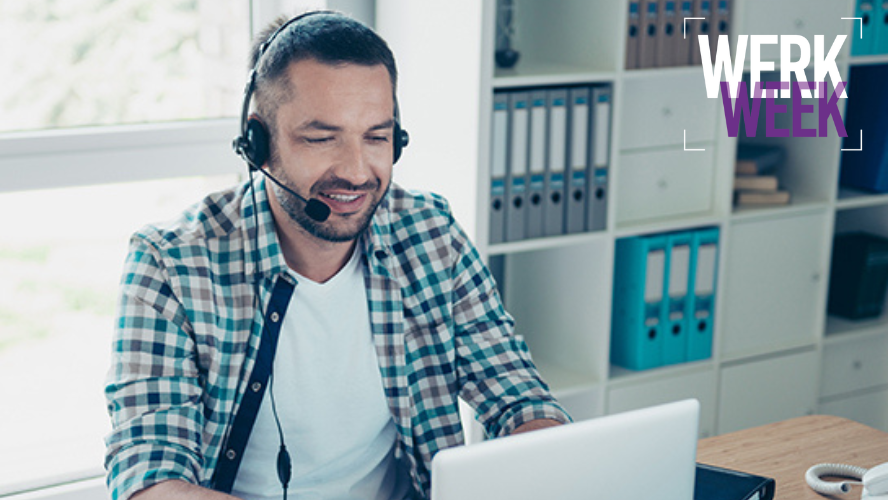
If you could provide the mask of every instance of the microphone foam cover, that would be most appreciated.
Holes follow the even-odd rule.
[[[324,203],[316,199],[312,198],[306,203],[305,212],[309,217],[318,222],[323,222],[327,220],[331,212],[330,207]]]

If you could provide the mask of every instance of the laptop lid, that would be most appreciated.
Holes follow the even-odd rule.
[[[610,498],[625,500],[693,500],[699,411],[699,401],[691,399],[576,423],[444,450],[438,453],[432,461],[431,500],[487,500],[501,498],[516,500]]]

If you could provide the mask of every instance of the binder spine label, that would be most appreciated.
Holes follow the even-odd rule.
[[[607,184],[608,174],[608,168],[599,168],[595,170],[595,182],[598,184]]]
[[[571,186],[576,187],[586,187],[586,172],[577,170],[572,172],[571,177]]]

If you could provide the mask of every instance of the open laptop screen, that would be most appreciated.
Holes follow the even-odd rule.
[[[486,500],[502,498],[518,500],[602,498],[618,498],[622,500],[693,500],[699,412],[699,402],[692,399],[488,441],[473,445],[448,449],[438,453],[432,463],[432,500]]]

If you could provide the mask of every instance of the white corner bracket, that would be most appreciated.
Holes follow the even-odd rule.
[[[847,20],[859,20],[860,24],[860,39],[862,39],[863,29],[863,22],[862,24],[863,18],[861,17],[844,17],[840,19]]]
[[[842,148],[841,151],[862,151],[862,129],[860,132],[860,147],[857,149],[848,149]]]
[[[684,141],[683,143],[684,151],[705,151],[705,149],[688,149],[686,143],[686,130],[687,129],[683,130],[683,135]]]
[[[689,19],[705,20],[707,18],[703,17],[686,17],[684,18],[683,19],[683,39],[686,39],[686,21]]]

